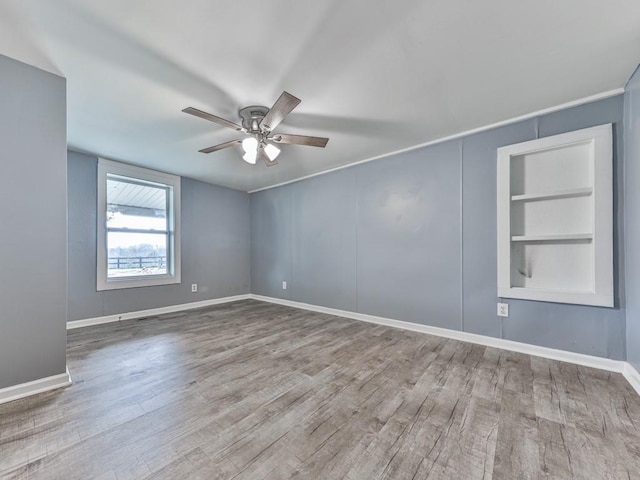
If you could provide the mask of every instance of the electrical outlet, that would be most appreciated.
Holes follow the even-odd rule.
[[[504,317],[508,317],[509,315],[509,305],[506,303],[498,303],[497,306],[497,316]]]
[[[198,291],[198,285],[195,283],[191,285],[191,292],[195,293],[196,292]]]
[[[288,282],[284,281],[282,283],[282,289],[285,290],[287,289],[287,283]]]

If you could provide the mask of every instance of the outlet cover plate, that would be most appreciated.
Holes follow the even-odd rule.
[[[497,316],[502,317],[508,317],[509,315],[509,305],[506,303],[498,303],[497,306]]]

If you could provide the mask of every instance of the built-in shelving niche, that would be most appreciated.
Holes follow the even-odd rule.
[[[612,124],[595,127],[499,148],[498,153],[498,296],[503,297],[588,305],[613,306]]]

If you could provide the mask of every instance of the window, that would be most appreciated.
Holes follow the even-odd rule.
[[[180,177],[106,160],[98,159],[98,199],[97,290],[106,290],[180,283]]]

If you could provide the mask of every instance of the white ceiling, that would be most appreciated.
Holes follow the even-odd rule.
[[[324,1],[290,0],[192,0],[184,3],[173,0],[1,0],[0,5],[0,53],[66,76],[68,88],[68,143],[71,148],[243,190],[253,190],[374,157],[550,107],[623,87],[640,60],[640,0],[483,0],[328,0]],[[276,131],[331,137],[327,149],[285,145],[277,167],[248,166],[234,147],[205,156],[196,150],[237,138],[237,132],[180,112],[189,105],[238,122],[237,109],[252,104],[271,106],[283,89],[303,99]]]

